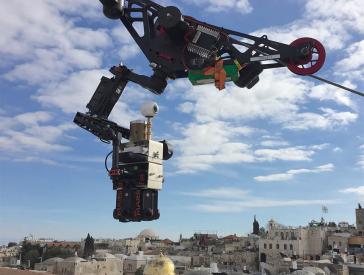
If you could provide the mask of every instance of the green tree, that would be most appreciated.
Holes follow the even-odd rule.
[[[85,244],[84,248],[83,255],[84,258],[91,257],[95,252],[94,239],[88,234],[85,240]]]
[[[39,262],[40,256],[40,254],[39,249],[31,249],[25,254],[23,260],[24,260],[29,263],[31,268],[34,268],[35,263]]]
[[[136,271],[135,274],[136,275],[143,275],[144,271],[144,266],[139,267]]]
[[[12,247],[17,246],[17,243],[15,242],[9,242],[7,246],[8,248]]]

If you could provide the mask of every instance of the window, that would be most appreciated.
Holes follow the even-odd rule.
[[[293,250],[293,246],[294,245],[290,244],[290,250]]]
[[[268,244],[264,243],[264,249],[267,249],[267,245]]]
[[[287,250],[287,244],[284,244],[284,250]]]
[[[269,249],[272,249],[272,244],[269,244]]]
[[[276,244],[276,249],[279,249],[279,244]]]
[[[342,245],[342,243],[340,241],[339,244],[340,248]]]

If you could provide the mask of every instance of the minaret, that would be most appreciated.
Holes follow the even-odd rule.
[[[254,215],[253,230],[253,234],[258,235],[260,234],[259,225],[258,221],[256,219],[256,215]]]
[[[364,229],[364,210],[361,205],[362,204],[358,204],[358,208],[356,210],[356,228],[359,234],[359,235],[363,235]]]

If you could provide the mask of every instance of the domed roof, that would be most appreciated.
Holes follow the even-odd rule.
[[[76,256],[72,257],[71,257],[64,259],[64,262],[70,262],[74,263],[83,262],[88,262],[84,259]]]
[[[112,259],[116,258],[115,256],[109,253],[105,252],[97,252],[94,258],[99,259],[109,259],[113,258]]]
[[[150,261],[146,266],[144,270],[144,275],[175,275],[174,269],[175,270],[174,264],[171,259],[163,255],[160,255],[159,257]]]
[[[187,271],[183,274],[190,275],[209,275],[212,273],[207,270],[189,270]]]
[[[326,274],[325,271],[320,268],[316,267],[304,267],[303,269],[304,271],[308,271],[313,273],[317,275],[324,275]]]
[[[42,264],[54,264],[55,262],[59,262],[64,260],[63,258],[55,257],[51,258],[50,258],[42,262]]]
[[[151,229],[145,229],[139,233],[138,237],[143,238],[149,238],[154,239],[158,238],[157,234]]]

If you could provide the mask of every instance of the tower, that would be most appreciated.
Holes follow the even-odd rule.
[[[254,215],[253,230],[253,234],[258,235],[260,234],[259,225],[258,221],[256,220],[256,216]]]
[[[358,208],[356,210],[356,227],[359,233],[360,232],[364,232],[364,209],[362,208],[360,204],[358,204]]]
[[[91,234],[88,234],[85,240],[85,244],[83,253],[83,257],[85,258],[90,257],[95,253],[94,240],[90,235]]]

